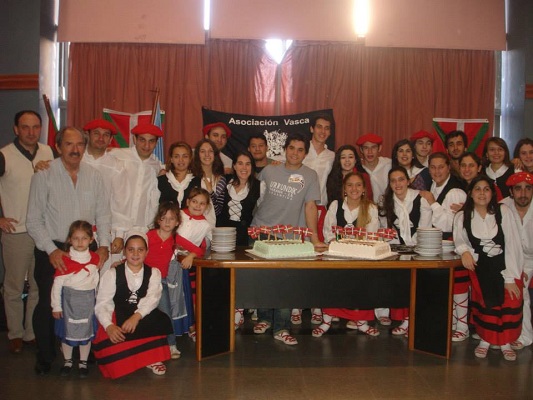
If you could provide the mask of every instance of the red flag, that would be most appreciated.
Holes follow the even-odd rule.
[[[55,149],[55,138],[58,130],[54,115],[51,108],[50,102],[47,96],[44,94],[42,95],[46,111],[48,118],[48,131],[47,144],[53,149]]]

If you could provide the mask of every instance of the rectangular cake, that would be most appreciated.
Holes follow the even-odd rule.
[[[308,242],[303,242],[300,240],[257,240],[254,244],[253,250],[256,255],[265,258],[283,258],[310,257],[315,256],[314,247],[312,243]]]
[[[341,239],[336,241],[332,241],[329,245],[329,249],[328,254],[333,256],[336,255],[346,257],[351,257],[369,259],[375,259],[385,255],[391,252],[390,246],[388,242],[350,239]]]

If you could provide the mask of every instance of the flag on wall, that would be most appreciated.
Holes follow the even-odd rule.
[[[268,150],[267,157],[272,159],[281,160],[285,160],[285,155],[283,147],[288,134],[297,132],[302,133],[311,139],[310,126],[312,119],[319,115],[329,115],[334,122],[333,110],[329,109],[319,110],[298,114],[275,116],[262,116],[227,113],[213,110],[203,107],[202,112],[204,126],[211,123],[220,122],[224,122],[233,131],[223,152],[231,158],[238,151],[247,149],[249,137],[259,134],[263,134],[267,138]],[[334,151],[335,143],[335,126],[333,123],[331,129],[331,134],[326,143],[329,149]]]
[[[58,131],[57,125],[55,119],[55,117],[51,108],[50,102],[48,97],[44,94],[42,95],[46,111],[48,118],[47,144],[55,151],[55,138]]]
[[[127,113],[104,108],[103,111],[103,118],[114,124],[117,129],[117,134],[113,136],[113,138],[110,144],[111,147],[129,147],[133,145],[131,129],[140,123],[144,123],[148,124],[152,123],[152,110],[139,112],[140,113]],[[159,158],[164,153],[162,152],[164,136],[158,140],[158,146],[161,146],[160,156],[154,151],[154,155],[164,164],[164,158]],[[157,125],[163,129],[163,127],[165,112],[159,109],[159,120],[161,125]]]
[[[448,133],[454,130],[459,130],[464,131],[468,139],[468,151],[475,152],[478,156],[482,157],[482,153],[485,141],[488,137],[489,123],[488,119],[462,119],[440,118],[433,118],[433,125],[435,130],[442,141],[441,145],[443,150],[433,148],[433,151],[445,151],[445,138]]]

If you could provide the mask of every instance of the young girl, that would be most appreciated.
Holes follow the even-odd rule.
[[[346,175],[343,181],[343,185],[345,196],[344,200],[339,207],[339,201],[334,200],[330,205],[325,218],[324,229],[323,233],[326,243],[335,239],[335,235],[332,231],[332,226],[351,227],[362,227],[366,228],[368,232],[375,232],[379,229],[378,209],[367,196],[365,182],[363,176],[358,172],[355,173],[351,172]],[[368,320],[374,320],[374,310],[355,310],[335,308],[322,308],[323,318],[322,324],[312,331],[313,337],[319,337],[329,330],[331,322],[334,316],[349,319],[347,326],[350,329],[356,329],[370,336],[375,336],[379,335],[379,331],[374,327],[368,325]]]
[[[194,177],[190,170],[191,163],[193,158],[192,150],[189,144],[182,142],[172,143],[169,149],[166,165],[166,174],[158,177],[158,188],[161,193],[159,203],[170,202],[177,203],[180,207],[184,207],[187,196],[191,186],[190,184]]]
[[[462,210],[458,212],[454,220],[454,240],[457,254],[461,255],[461,259],[465,268],[469,270],[472,285],[471,300],[472,321],[481,340],[475,351],[475,357],[486,358],[490,345],[499,345],[505,360],[512,361],[516,360],[516,354],[510,344],[520,336],[522,324],[522,288],[523,256],[519,232],[510,209],[505,204],[497,204],[494,185],[488,177],[481,175],[473,180],[467,189],[467,199]]]
[[[510,195],[509,189],[506,185],[507,180],[514,172],[514,167],[510,160],[510,155],[508,147],[506,143],[503,139],[496,137],[490,137],[485,143],[483,153],[483,157],[485,165],[484,172],[487,176],[493,180],[500,193],[497,199],[498,201]]]
[[[56,334],[60,337],[63,356],[65,360],[60,372],[62,376],[67,376],[71,371],[73,364],[72,355],[74,346],[79,346],[80,357],[79,368],[79,376],[85,378],[88,374],[87,361],[95,331],[94,316],[95,292],[99,279],[99,275],[97,265],[99,261],[99,256],[88,249],[93,240],[92,226],[88,222],[78,220],[71,224],[66,242],[70,258],[62,257],[66,268],[63,273],[57,268],[51,294],[52,313],[56,321]]]
[[[164,375],[167,369],[162,362],[171,358],[166,336],[172,333],[171,323],[167,315],[157,309],[162,292],[161,273],[157,268],[146,267],[144,263],[148,250],[148,240],[145,233],[134,231],[129,231],[125,240],[124,253],[127,262],[105,272],[101,279],[95,309],[95,313],[100,324],[94,343],[94,353],[101,371],[104,377],[117,378],[124,376],[144,367],[150,368],[155,375]]]
[[[174,327],[176,335],[181,335],[187,332],[192,340],[196,341],[194,314],[196,274],[195,269],[192,264],[195,257],[202,257],[204,254],[203,246],[206,240],[211,241],[212,233],[214,226],[206,220],[204,214],[210,202],[210,194],[204,189],[196,187],[191,189],[189,196],[186,202],[188,208],[182,209],[180,215],[181,223],[178,228],[176,238],[176,246],[189,252],[180,262],[183,269],[188,270],[183,275],[183,289],[185,292],[185,300],[187,312],[187,316],[174,322]]]
[[[373,199],[373,194],[369,176],[362,166],[359,156],[355,148],[351,145],[343,145],[336,151],[334,160],[331,171],[328,177],[326,186],[327,190],[327,194],[328,204],[331,204],[333,200],[343,201],[344,197],[343,190],[343,180],[346,175],[352,172],[360,172],[364,178],[365,184],[365,188],[366,198]]]
[[[167,277],[169,273],[169,265],[174,252],[175,235],[180,222],[180,209],[176,203],[165,202],[160,205],[154,221],[154,229],[147,232],[148,244],[149,250],[145,260],[145,265],[156,268],[160,271],[162,279],[162,293],[158,308],[172,318],[170,297],[169,292],[169,286],[167,281]],[[172,359],[178,359],[181,355],[180,351],[176,348],[176,337],[173,332],[167,337]]]
[[[216,216],[217,217],[221,214],[226,187],[226,180],[224,174],[224,169],[219,150],[211,140],[207,139],[203,139],[197,143],[195,148],[192,166],[192,172],[195,177],[191,183],[191,187],[200,187],[206,190],[210,196]],[[213,225],[216,222],[212,221]]]
[[[383,219],[382,226],[395,229],[398,234],[398,239],[394,239],[391,243],[398,242],[409,246],[413,246],[417,244],[416,234],[417,228],[430,228],[432,225],[432,209],[428,202],[420,196],[419,191],[409,188],[410,181],[407,171],[402,166],[396,166],[391,169],[388,174],[388,186],[385,192],[382,203],[379,209],[379,214]],[[401,324],[392,330],[392,335],[407,335],[409,322],[409,312],[408,308],[391,308],[391,319],[402,321]]]
[[[430,190],[432,181],[428,168],[424,167],[416,157],[414,145],[408,139],[404,139],[397,142],[394,146],[392,152],[392,167],[396,167],[398,166],[402,167],[408,172],[410,187],[416,190]]]

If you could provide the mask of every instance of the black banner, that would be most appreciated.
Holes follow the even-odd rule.
[[[288,134],[296,132],[305,134],[311,140],[310,124],[314,117],[318,115],[329,115],[334,122],[333,109],[318,110],[299,114],[275,116],[262,116],[228,113],[208,109],[203,106],[202,113],[204,126],[211,123],[220,122],[224,122],[231,130],[232,134],[223,152],[230,157],[238,151],[247,149],[249,137],[259,134],[263,134],[267,138],[268,148],[267,158],[282,160],[286,159],[283,147]],[[335,139],[335,126],[333,123],[331,129],[331,134],[327,141],[328,148],[334,151]]]

